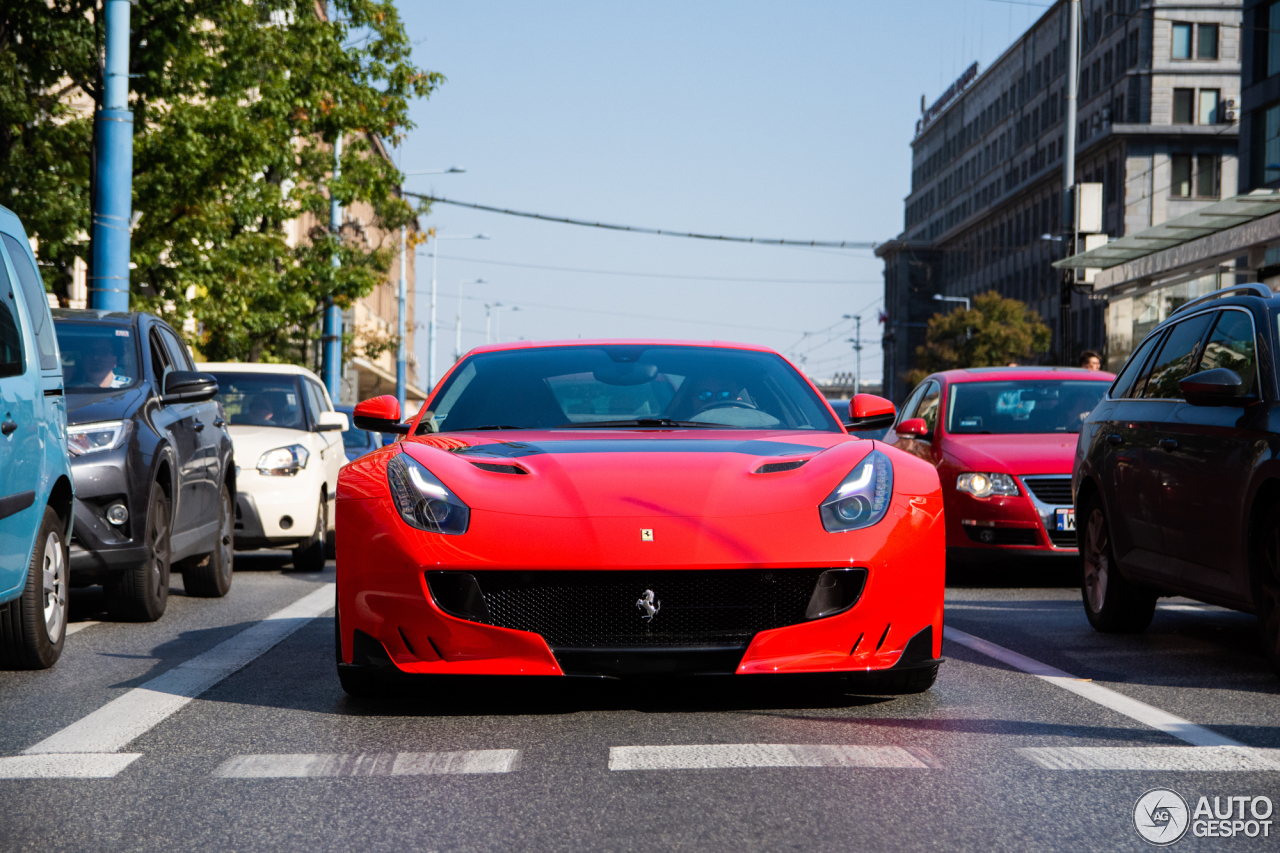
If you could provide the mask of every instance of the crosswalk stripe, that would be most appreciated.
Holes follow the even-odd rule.
[[[218,767],[212,775],[222,778],[279,778],[480,774],[509,773],[518,768],[521,750],[500,749],[444,752],[407,753],[319,754],[268,754],[235,756]]]
[[[142,755],[124,753],[62,754],[23,755],[0,757],[0,779],[85,778],[111,778],[120,773]]]
[[[823,745],[785,744],[713,744],[707,745],[630,746],[610,747],[608,768],[614,771],[637,770],[720,769],[782,767],[828,767],[927,769],[931,766],[912,752],[897,746]]]
[[[195,697],[248,664],[318,616],[335,606],[335,584],[325,585],[209,650],[144,683],[26,750],[24,754],[61,753],[114,753],[182,708]]]
[[[950,626],[944,626],[944,638],[1007,664],[1153,728],[1165,732],[1194,746],[1226,746],[1243,747],[1240,743],[1182,718],[1092,682],[1079,679],[1063,671]]]
[[[1055,770],[1112,770],[1188,772],[1280,772],[1280,749],[1262,749],[1226,746],[1172,746],[1168,747],[1043,747],[1021,748],[1017,751],[1044,769]]]

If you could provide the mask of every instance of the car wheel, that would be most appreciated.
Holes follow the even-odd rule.
[[[929,666],[910,669],[853,674],[849,678],[849,686],[850,692],[861,694],[880,695],[901,695],[916,694],[928,691],[935,684],[939,668],[938,663]]]
[[[185,562],[181,568],[185,589],[188,595],[199,597],[224,597],[232,586],[234,555],[234,513],[230,489],[224,484],[220,490],[218,518],[218,533],[214,549],[211,553]]]
[[[171,514],[169,499],[157,483],[150,498],[145,528],[144,540],[148,550],[148,557],[143,563],[126,569],[119,577],[103,585],[108,613],[115,619],[126,621],[156,621],[164,614],[168,599],[171,568]]]
[[[1082,573],[1081,585],[1083,602],[1088,620],[1097,631],[1109,633],[1138,633],[1144,631],[1152,621],[1157,598],[1155,593],[1131,583],[1120,572],[1114,554],[1109,527],[1100,497],[1096,495],[1089,500],[1083,513],[1084,525],[1079,535],[1079,545]]]
[[[68,552],[62,522],[52,508],[46,506],[36,539],[24,589],[18,599],[0,607],[0,665],[7,669],[45,669],[54,665],[60,656],[63,647],[68,616]]]
[[[299,571],[316,572],[324,569],[326,560],[326,544],[328,536],[328,523],[327,502],[322,492],[319,502],[316,523],[313,535],[305,542],[292,551],[294,569]]]
[[[1275,673],[1280,677],[1280,504],[1271,506],[1264,516],[1259,530],[1255,550],[1254,569],[1252,573],[1252,594],[1259,625],[1264,655]]]

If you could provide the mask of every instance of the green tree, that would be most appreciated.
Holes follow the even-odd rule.
[[[199,344],[208,358],[304,361],[324,304],[329,297],[344,307],[372,290],[389,269],[392,247],[369,243],[367,225],[391,232],[419,213],[398,195],[399,172],[374,146],[397,143],[412,125],[407,115],[411,98],[428,96],[444,79],[412,65],[409,42],[392,0],[335,0],[336,22],[323,19],[315,0],[141,0],[132,13],[130,104],[134,114],[134,209],[143,216],[133,235],[132,304],[138,309],[195,316],[203,328]],[[89,262],[92,111],[102,99],[100,60],[104,18],[99,0],[8,0],[0,6],[0,202],[16,211],[38,241],[46,285],[64,294],[76,256]],[[328,230],[329,192],[345,206],[364,204],[372,211],[372,222],[348,222],[337,235]],[[332,143],[340,133],[344,138],[341,178],[332,180]],[[290,239],[285,225],[302,222],[309,227],[301,239]]]
[[[909,373],[909,384],[914,385],[931,373],[942,370],[971,367],[1003,366],[1013,362],[1023,362],[1047,350],[1051,340],[1051,332],[1036,312],[1021,301],[1003,297],[994,291],[973,297],[971,309],[961,307],[947,314],[936,314],[929,320],[925,344],[917,348],[917,368]]]

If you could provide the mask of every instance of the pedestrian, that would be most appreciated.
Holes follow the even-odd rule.
[[[1091,371],[1101,371],[1101,358],[1099,354],[1092,350],[1085,350],[1080,354],[1079,367]]]

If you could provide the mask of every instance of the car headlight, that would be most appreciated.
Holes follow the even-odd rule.
[[[406,523],[417,529],[448,535],[459,535],[465,533],[469,524],[469,508],[426,468],[410,456],[402,452],[392,457],[387,466],[388,482],[397,511]]]
[[[88,424],[70,425],[67,429],[68,449],[71,454],[77,456],[113,450],[123,445],[132,431],[132,421],[109,421]]]
[[[257,462],[256,467],[259,473],[265,476],[294,476],[307,465],[309,453],[305,447],[299,444],[288,446],[270,450],[262,454]]]
[[[890,459],[882,452],[874,449],[853,469],[819,507],[823,526],[829,532],[841,532],[869,527],[881,521],[887,512],[892,492],[893,471]]]
[[[1017,484],[1011,475],[1000,473],[989,473],[968,472],[958,475],[956,486],[957,490],[968,493],[976,497],[983,498],[995,495],[1004,496],[1017,496],[1019,492]]]

